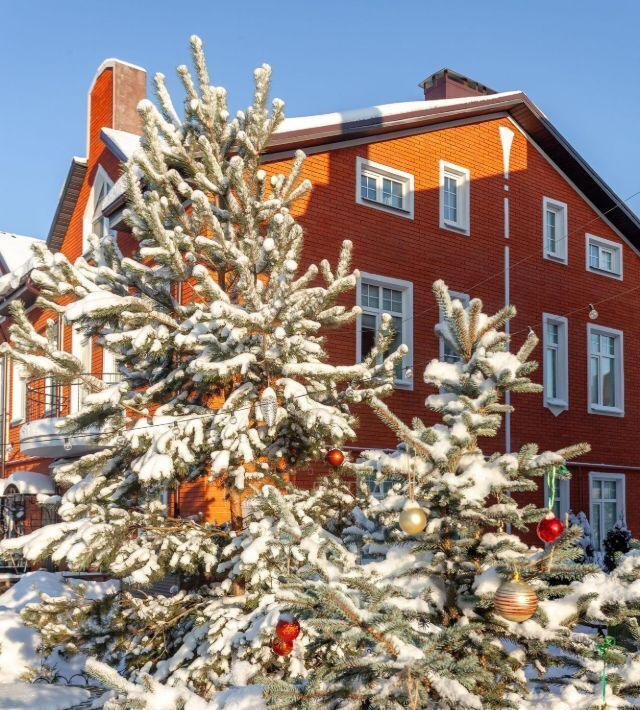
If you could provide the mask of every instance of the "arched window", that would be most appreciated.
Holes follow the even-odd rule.
[[[104,201],[108,193],[113,186],[113,183],[103,168],[98,166],[91,192],[86,208],[83,229],[83,254],[87,253],[89,246],[89,234],[95,234],[101,238],[105,236],[109,233],[109,219],[103,216]]]

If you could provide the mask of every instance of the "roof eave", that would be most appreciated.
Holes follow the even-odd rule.
[[[87,162],[85,158],[74,157],[72,161],[63,186],[46,242],[48,248],[52,251],[57,251],[61,248],[62,242],[67,231],[87,169]]]

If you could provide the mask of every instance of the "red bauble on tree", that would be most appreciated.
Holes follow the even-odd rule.
[[[341,466],[345,459],[345,455],[341,450],[337,449],[332,449],[327,452],[326,456],[326,460],[329,464],[335,468]]]
[[[561,520],[556,517],[553,513],[550,513],[540,521],[537,527],[537,535],[544,543],[552,543],[561,535],[564,530],[564,525]]]
[[[275,632],[279,638],[285,641],[291,642],[297,638],[300,633],[301,628],[299,622],[295,620],[280,619],[277,624]]]
[[[290,654],[293,648],[293,642],[289,641],[279,638],[275,638],[272,643],[272,649],[275,654],[279,656],[286,656]]]

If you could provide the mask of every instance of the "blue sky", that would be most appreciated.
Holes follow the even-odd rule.
[[[2,4],[0,33],[0,229],[41,237],[47,234],[70,159],[85,151],[86,93],[97,66],[107,57],[117,57],[173,77],[177,65],[189,59],[188,37],[197,32],[206,43],[213,82],[228,87],[233,108],[241,108],[250,98],[252,68],[265,61],[274,67],[274,94],[285,99],[290,117],[422,98],[417,82],[446,65],[501,91],[523,89],[545,112],[550,119],[623,199],[640,189],[640,144],[637,127],[640,104],[640,43],[636,32],[640,24],[640,3],[630,0],[553,0],[458,0],[453,2],[358,0],[223,2],[218,0],[179,2],[131,0],[22,1]],[[640,195],[628,203],[640,214]]]

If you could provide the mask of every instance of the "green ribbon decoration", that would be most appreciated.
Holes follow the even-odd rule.
[[[569,473],[568,468],[564,464],[559,467],[554,466],[546,472],[546,480],[548,496],[548,503],[547,508],[552,511],[555,503],[556,491],[556,482],[558,471],[562,477],[568,477]]]
[[[615,639],[611,636],[603,636],[601,641],[596,646],[596,651],[603,660],[603,666],[601,678],[602,696],[602,703],[605,708],[606,706],[606,695],[607,679],[606,675],[607,663],[607,655],[610,647],[615,644]]]
[[[548,498],[548,503],[547,508],[552,511],[555,503],[555,499],[556,489],[555,485],[556,481],[556,468],[555,466],[546,472],[546,479]]]

